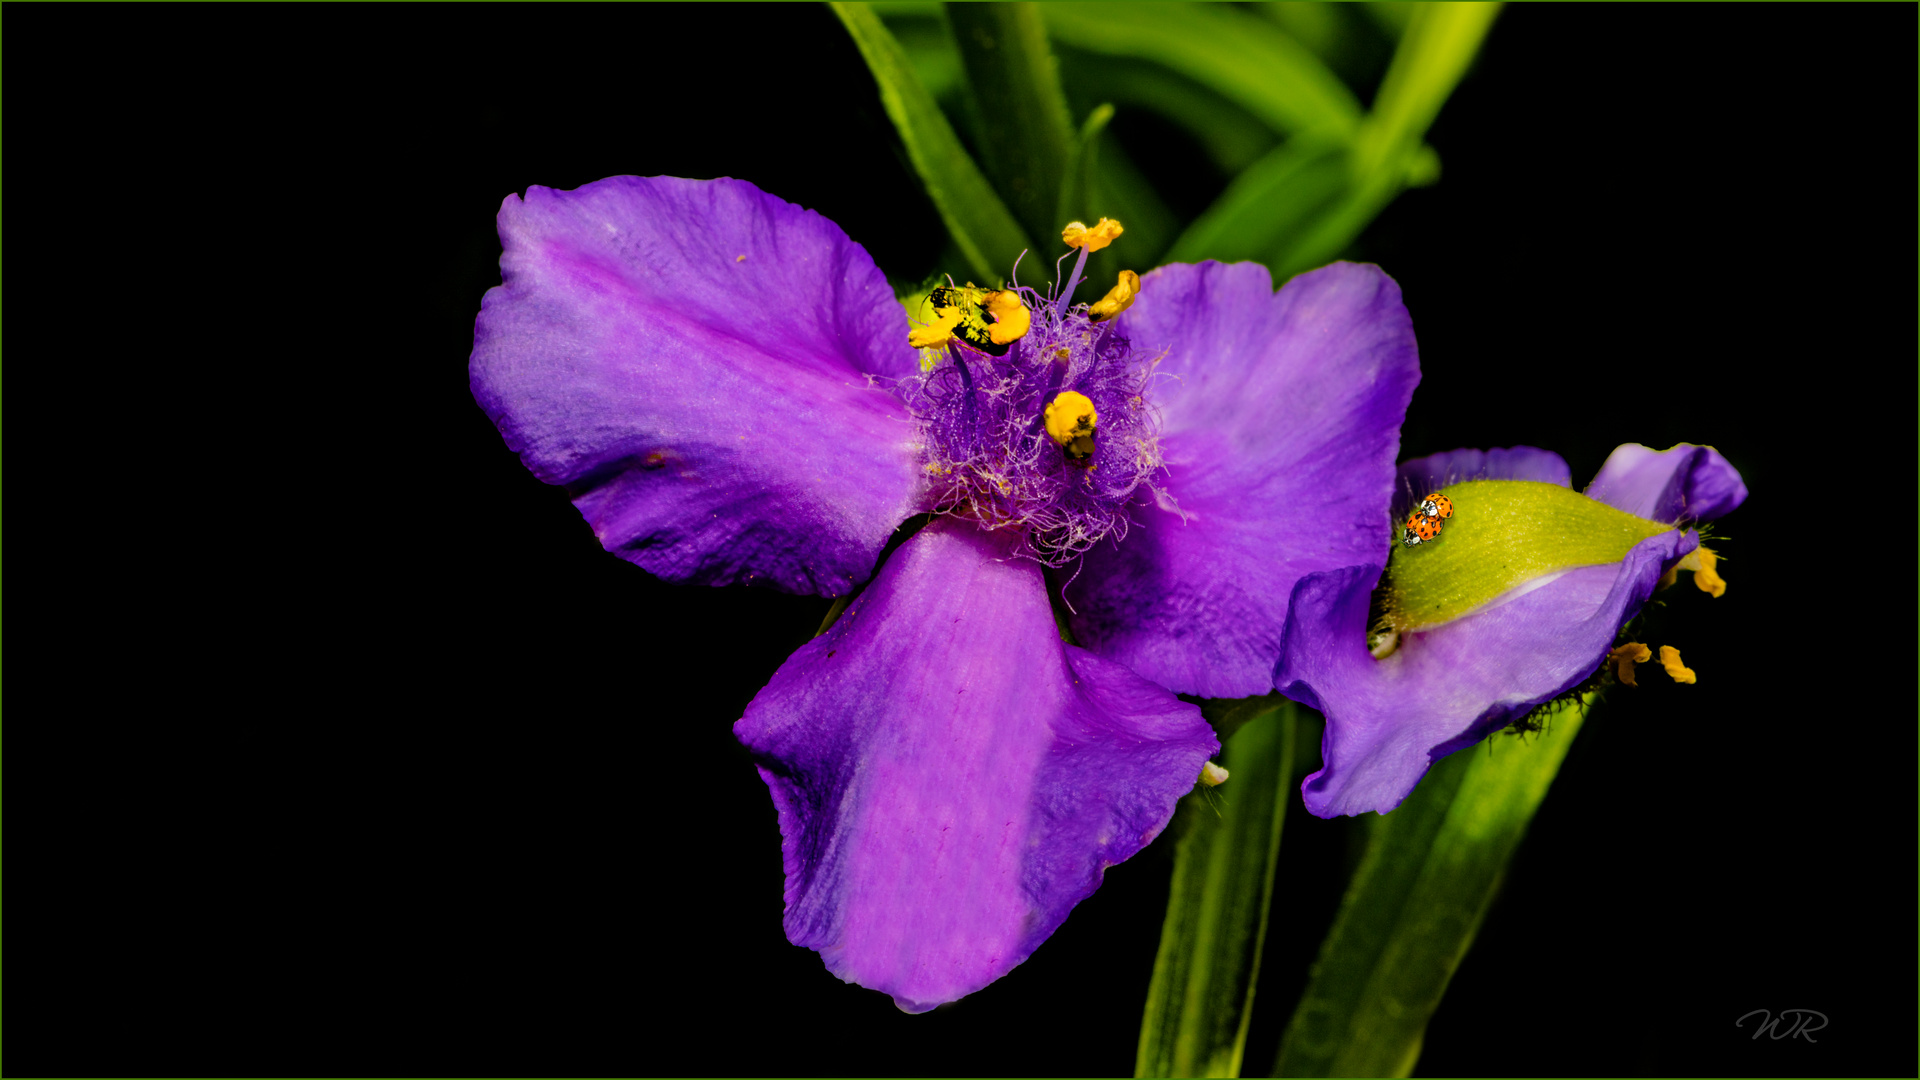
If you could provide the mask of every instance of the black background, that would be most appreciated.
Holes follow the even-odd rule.
[[[836,1073],[1129,1074],[1170,870],[1164,843],[1119,867],[1032,959],[986,991],[924,1017],[836,979],[782,936],[779,843],[772,806],[729,726],[828,604],[759,590],[672,588],[601,551],[566,498],[526,474],[467,394],[465,364],[480,296],[498,280],[492,219],[503,196],[535,184],[566,188],[618,173],[740,177],[834,219],[902,280],[938,269],[941,227],[900,155],[860,58],[824,7],[10,9],[15,360],[111,356],[49,399],[16,397],[15,435],[75,420],[103,459],[46,447],[15,461],[16,532],[16,659],[16,705],[63,693],[73,705],[14,712],[9,1073]],[[1667,631],[1701,681],[1615,692],[1582,733],[1427,1037],[1422,1074],[1912,1074],[1915,1065],[1913,648],[1905,455],[1913,445],[1913,7],[1512,7],[1431,133],[1445,177],[1393,204],[1355,250],[1399,280],[1420,337],[1423,376],[1403,432],[1404,458],[1467,445],[1555,448],[1582,485],[1617,442],[1716,444],[1747,478],[1752,499],[1720,526],[1726,597],[1674,590]],[[1291,815],[1246,1072],[1264,1072],[1342,887],[1354,827],[1305,816]],[[1122,116],[1115,126],[1146,171],[1195,206],[1223,184],[1166,126]],[[1795,1006],[1829,1016],[1817,1043],[1754,1041],[1735,1018]]]

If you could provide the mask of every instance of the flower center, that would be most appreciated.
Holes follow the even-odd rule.
[[[1121,232],[1118,223],[1103,219],[1099,227],[1069,226],[1065,239],[1081,251],[1066,289],[1052,298],[1016,284],[1006,289],[948,286],[933,290],[927,300],[934,320],[911,331],[910,342],[922,350],[923,373],[902,386],[903,398],[922,426],[924,453],[938,511],[969,517],[987,528],[1018,528],[1025,534],[1027,554],[1051,566],[1064,565],[1108,535],[1125,536],[1127,505],[1160,467],[1157,417],[1147,399],[1147,383],[1156,358],[1139,356],[1109,320],[1129,305],[1140,290],[1138,275],[1123,274],[1121,283],[1096,305],[1065,303],[1084,266],[1085,252],[1107,244]]]

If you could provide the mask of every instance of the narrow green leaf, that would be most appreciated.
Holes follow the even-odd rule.
[[[854,39],[875,78],[883,104],[946,227],[980,283],[999,283],[1022,251],[1033,246],[962,145],[952,127],[914,71],[903,49],[868,6],[860,3],[832,3],[832,7]]]
[[[1339,5],[1313,2],[1267,2],[1252,5],[1252,10],[1276,24],[1292,38],[1324,60],[1344,49],[1355,35]]]
[[[1274,884],[1274,867],[1291,784],[1295,705],[1276,695],[1210,705],[1228,706],[1224,713],[1208,712],[1224,739],[1220,763],[1231,775],[1220,788],[1199,788],[1180,806],[1172,885],[1138,1046],[1136,1077],[1235,1077],[1239,1074]]]
[[[884,10],[888,5],[873,5],[882,17],[884,24],[897,40],[915,72],[929,92],[946,109],[953,112],[967,90],[965,70],[942,5],[936,2],[926,4],[910,11],[894,13]]]
[[[1060,42],[1085,51],[1153,61],[1221,94],[1284,134],[1314,130],[1348,135],[1355,129],[1362,110],[1347,86],[1312,54],[1269,21],[1225,5],[1049,3],[1040,8],[1050,33]]]
[[[981,130],[978,145],[983,166],[1014,215],[1030,236],[1046,237],[1066,224],[1054,219],[1075,137],[1057,71],[1040,16],[1032,3],[965,3],[948,5],[948,15],[979,109]]]
[[[1438,168],[1421,152],[1424,135],[1475,56],[1501,6],[1493,3],[1433,3],[1410,5],[1407,25],[1387,74],[1375,98],[1373,110],[1354,138],[1351,189],[1338,205],[1320,217],[1307,232],[1268,259],[1278,279],[1336,258],[1408,183],[1430,182]]]
[[[1180,230],[1178,219],[1108,130],[1096,136],[1097,150],[1084,220],[1107,216],[1122,221],[1126,233],[1113,245],[1090,257],[1081,299],[1102,296],[1116,282],[1119,269],[1130,268],[1143,273],[1163,261],[1162,255]],[[1056,257],[1062,246],[1055,244],[1048,258]]]
[[[1075,140],[1068,162],[1054,217],[1063,227],[1067,222],[1095,217],[1090,196],[1096,182],[1099,137],[1113,116],[1114,110],[1112,104],[1102,104],[1091,111]]]
[[[1381,168],[1390,157],[1411,152],[1424,138],[1429,127],[1475,57],[1502,5],[1497,3],[1453,2],[1410,5],[1409,19],[1391,65],[1374,98],[1373,108],[1356,146],[1357,164],[1362,171]]]
[[[1225,175],[1236,175],[1274,147],[1278,138],[1268,125],[1221,95],[1157,64],[1135,59],[1100,55],[1061,47],[1055,49],[1070,103],[1088,107],[1101,100],[1154,112],[1190,133]]]
[[[1350,185],[1349,149],[1341,142],[1301,135],[1276,148],[1232,180],[1227,190],[1182,233],[1167,256],[1169,262],[1264,260],[1299,237],[1319,216],[1338,204]]]
[[[1526,737],[1494,736],[1486,743],[1438,761],[1400,808],[1372,820],[1369,843],[1313,970],[1312,979],[1284,1034],[1274,1068],[1274,1076],[1408,1076],[1415,1066],[1428,1022],[1498,890],[1508,864],[1571,745],[1592,700],[1590,696],[1554,712],[1545,731]]]
[[[867,6],[883,19],[890,21],[896,18],[910,18],[921,17],[936,18],[941,17],[944,5],[938,0],[875,0]]]
[[[1396,0],[1380,0],[1380,2],[1359,5],[1380,29],[1390,37],[1398,38],[1404,35],[1414,11],[1421,4]]]

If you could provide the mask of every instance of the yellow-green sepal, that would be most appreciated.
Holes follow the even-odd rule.
[[[1400,542],[1405,522],[1396,522],[1396,543],[1388,565],[1384,596],[1388,623],[1396,630],[1415,630],[1456,619],[1541,576],[1576,567],[1620,562],[1635,545],[1674,526],[1640,518],[1558,485],[1531,481],[1481,480],[1453,485],[1438,492],[1452,501],[1453,516],[1439,521],[1441,532],[1435,539],[1409,547]]]

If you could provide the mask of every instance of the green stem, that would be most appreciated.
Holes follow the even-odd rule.
[[[1231,775],[1221,787],[1197,789],[1181,806],[1170,896],[1140,1036],[1136,1077],[1238,1076],[1251,1012],[1273,888],[1280,834],[1291,792],[1295,706],[1277,695],[1240,702],[1209,703],[1209,717],[1225,735],[1220,763]]]
[[[1498,890],[1510,860],[1571,745],[1592,700],[1591,696],[1552,713],[1545,731],[1521,737],[1501,735],[1437,762],[1411,795],[1392,813],[1372,819],[1369,845],[1312,971],[1312,980],[1282,1038],[1273,1076],[1409,1076],[1418,1058],[1426,1027]]]

